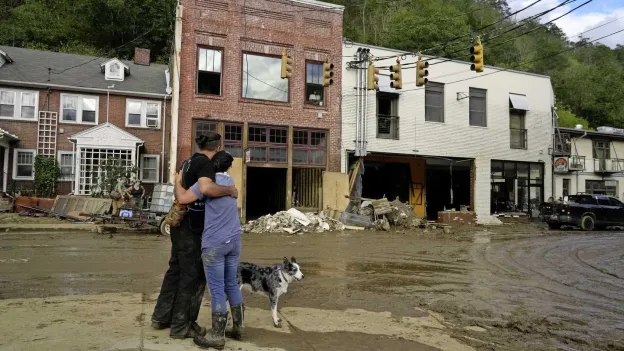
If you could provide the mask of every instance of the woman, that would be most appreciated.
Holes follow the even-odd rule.
[[[140,180],[133,181],[133,185],[126,190],[127,195],[132,199],[132,208],[136,210],[142,209],[142,201],[145,195],[145,190],[142,185]]]
[[[237,272],[241,249],[241,230],[236,199],[232,197],[208,198],[201,194],[197,183],[187,190],[182,187],[179,173],[176,177],[176,196],[180,204],[188,204],[200,199],[205,199],[205,216],[204,229],[202,235],[202,257],[205,272],[211,295],[212,319],[212,335],[205,337],[195,337],[194,342],[202,348],[224,349],[225,345],[225,331],[228,317],[227,300],[231,306],[234,327],[231,332],[231,336],[238,339],[242,337],[244,316],[242,295],[237,282]],[[218,151],[212,159],[216,172],[216,184],[222,186],[234,186],[234,180],[225,172],[231,167],[233,159],[231,155],[224,151]]]

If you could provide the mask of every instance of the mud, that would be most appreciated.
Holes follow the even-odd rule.
[[[454,235],[434,234],[424,235],[422,231],[398,233],[368,232],[320,233],[298,236],[270,234],[245,235],[242,259],[268,265],[280,263],[282,256],[296,256],[306,276],[305,280],[291,285],[278,304],[287,327],[280,330],[272,329],[266,297],[247,295],[249,343],[230,343],[235,350],[624,350],[624,232],[554,232],[533,224],[462,230]],[[4,234],[0,237],[0,314],[9,317],[0,319],[0,330],[7,330],[9,337],[0,343],[0,349],[187,350],[194,349],[191,342],[174,342],[162,331],[154,331],[146,326],[169,254],[169,238],[136,235],[100,236],[88,233]],[[199,321],[207,325],[210,310],[205,306]],[[77,337],[72,330],[81,330],[85,337]]]

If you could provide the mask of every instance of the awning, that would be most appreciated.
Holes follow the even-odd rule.
[[[0,128],[0,138],[6,137],[11,140],[19,140],[19,139],[16,135],[12,134],[6,130]]]
[[[529,111],[529,106],[528,101],[525,95],[513,94],[509,94],[509,99],[513,109]]]

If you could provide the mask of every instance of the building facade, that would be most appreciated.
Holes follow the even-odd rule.
[[[624,199],[624,130],[610,127],[600,127],[595,131],[588,131],[580,129],[564,128],[557,128],[554,137],[554,189],[553,194],[556,199],[563,198],[568,195],[583,194],[604,194]]]
[[[416,56],[389,49],[350,43],[343,47],[342,156],[342,171],[347,171],[359,156],[364,157],[363,196],[369,198],[386,197],[410,202],[418,215],[435,218],[440,210],[469,208],[481,217],[503,212],[522,212],[535,214],[541,201],[551,195],[552,160],[549,154],[553,130],[552,113],[554,99],[550,77],[486,66],[483,73],[471,72],[469,63],[422,57],[429,62],[428,83],[423,87],[416,87]],[[362,89],[366,86],[368,55],[372,56],[374,64],[379,70],[379,91]],[[401,62],[402,89],[390,88],[389,66],[396,64],[398,58]]]
[[[61,173],[57,186],[57,194],[91,195],[104,171],[102,166],[107,159],[116,158],[127,167],[138,166],[140,177],[149,193],[153,184],[162,182],[166,174],[167,143],[170,123],[170,95],[167,91],[167,66],[149,63],[149,50],[137,48],[134,62],[121,60],[0,46],[0,156],[3,167],[2,191],[29,193],[33,189],[35,156],[40,155],[56,157]]]
[[[242,159],[238,185],[242,218],[251,218],[289,208],[293,206],[318,209],[323,170],[340,170],[340,126],[342,15],[343,7],[312,0],[237,0],[197,1],[183,0],[178,10],[176,29],[177,47],[173,68],[178,70],[179,81],[174,83],[174,98],[179,93],[179,107],[174,106],[174,118],[178,123],[176,156],[177,167],[197,149],[193,139],[207,131],[218,131],[223,137],[223,147],[235,157]],[[292,58],[292,78],[281,79],[281,58],[284,51]],[[323,87],[323,62],[333,63],[333,85]]]

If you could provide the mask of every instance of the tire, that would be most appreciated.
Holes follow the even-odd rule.
[[[548,223],[549,228],[552,230],[556,230],[560,229],[562,225],[559,223]]]
[[[171,235],[170,234],[170,225],[166,223],[167,222],[163,219],[160,224],[160,228],[159,228],[162,235],[167,236]]]
[[[585,215],[581,218],[580,225],[581,229],[585,231],[589,231],[594,230],[595,226],[595,219],[590,215]]]

